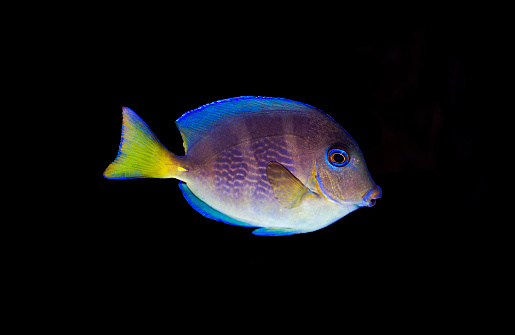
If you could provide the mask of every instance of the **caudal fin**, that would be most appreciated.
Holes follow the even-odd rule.
[[[110,164],[104,172],[104,177],[113,179],[136,178],[143,178],[147,177],[156,178],[171,178],[176,176],[179,167],[177,157],[163,146],[142,119],[130,109],[125,107],[123,109],[123,116],[122,135],[118,155],[114,161]]]

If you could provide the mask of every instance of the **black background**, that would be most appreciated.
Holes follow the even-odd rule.
[[[484,195],[484,178],[480,165],[470,163],[479,152],[477,114],[478,107],[473,100],[475,74],[471,68],[467,35],[453,29],[434,29],[423,27],[410,27],[396,30],[362,32],[343,43],[328,45],[299,37],[280,36],[270,39],[249,36],[236,40],[203,36],[200,43],[193,37],[178,49],[162,46],[159,39],[148,38],[141,44],[127,45],[120,49],[113,65],[109,81],[100,84],[94,98],[105,96],[105,103],[94,107],[102,116],[94,130],[95,162],[91,174],[103,207],[101,213],[110,219],[99,228],[113,235],[107,238],[126,250],[140,245],[166,249],[189,240],[187,248],[192,261],[235,262],[269,262],[285,258],[302,261],[337,256],[346,259],[355,253],[361,256],[381,250],[383,255],[393,251],[397,257],[412,246],[422,253],[440,253],[441,247],[450,247],[453,241],[472,227],[464,222],[469,214],[459,208],[479,202]],[[383,191],[383,197],[374,208],[360,209],[317,233],[274,238],[252,236],[249,229],[230,226],[205,219],[193,210],[184,200],[175,180],[105,180],[101,172],[116,156],[120,135],[122,106],[130,107],[140,115],[166,147],[176,154],[183,155],[182,140],[173,122],[187,111],[216,100],[243,95],[283,97],[311,104],[329,114],[355,138],[364,153],[371,174]],[[286,245],[299,248],[298,253],[286,252]]]
[[[476,265],[486,262],[483,251],[489,237],[481,234],[488,185],[483,165],[476,162],[486,146],[482,141],[479,114],[485,107],[479,85],[489,73],[480,65],[482,48],[490,41],[487,33],[467,30],[456,24],[419,24],[414,20],[401,28],[348,24],[333,20],[303,21],[294,25],[282,22],[272,15],[268,20],[276,23],[264,29],[261,20],[222,20],[201,28],[163,20],[147,25],[149,20],[121,19],[119,28],[109,31],[102,39],[89,41],[95,48],[84,48],[85,61],[79,65],[94,84],[88,87],[82,106],[94,115],[94,126],[89,128],[83,164],[85,175],[81,177],[87,200],[77,205],[85,219],[68,228],[70,245],[79,246],[74,256],[85,269],[83,275],[94,283],[105,283],[117,291],[124,281],[162,289],[170,281],[184,276],[191,269],[241,267],[253,270],[295,268],[304,269],[311,274],[321,269],[337,271],[336,280],[347,280],[380,294],[415,291],[428,296],[450,290],[464,293],[469,288],[466,278],[474,276]],[[253,236],[249,228],[233,226],[205,218],[190,207],[173,179],[110,180],[103,178],[102,172],[116,156],[120,138],[122,105],[131,108],[145,121],[164,145],[175,154],[183,155],[182,139],[173,122],[184,113],[209,102],[244,95],[282,97],[310,104],[329,114],[349,132],[361,147],[371,175],[384,192],[375,207],[359,209],[324,229],[311,233],[280,237]],[[206,281],[218,277],[224,270],[206,272]],[[253,279],[245,277],[233,280],[254,284]],[[271,286],[289,285],[273,278]]]
[[[4,277],[8,320],[21,327],[85,329],[129,328],[133,333],[139,322],[145,335],[156,325],[167,330],[206,327],[218,331],[236,328],[239,334],[254,328],[303,327],[315,321],[314,334],[328,333],[322,326],[335,321],[337,331],[354,326],[407,329],[458,330],[483,323],[490,333],[499,320],[488,320],[489,312],[502,319],[506,290],[501,285],[513,261],[504,261],[512,242],[502,228],[510,226],[509,216],[500,218],[500,207],[509,208],[509,199],[492,186],[508,190],[510,174],[500,170],[511,158],[509,149],[499,154],[494,149],[511,141],[491,136],[487,126],[493,124],[498,135],[509,137],[499,126],[511,123],[501,112],[510,111],[509,104],[498,106],[499,99],[511,96],[504,50],[514,38],[502,38],[502,8],[495,7],[490,18],[485,5],[474,14],[469,3],[458,10],[420,3],[418,7],[385,3],[387,10],[368,2],[360,10],[339,2],[334,6],[311,2],[287,6],[262,2],[229,3],[167,2],[160,5],[138,3],[112,6],[80,3],[55,9],[47,3],[23,12],[26,18],[6,31],[5,54],[18,58],[3,64],[16,78],[5,77],[7,86],[21,93],[3,113],[22,117],[21,122],[4,121],[6,129],[17,132],[4,144],[6,158],[13,143],[22,160],[8,160],[12,173],[3,178],[17,189],[8,191],[3,223]],[[212,101],[245,95],[280,97],[307,103],[328,113],[352,135],[361,148],[373,179],[384,193],[373,208],[361,208],[320,231],[284,237],[255,237],[249,228],[233,226],[202,217],[183,198],[176,179],[107,180],[101,174],[118,153],[123,105],[133,109],[172,153],[183,155],[182,139],[174,123],[183,113]],[[15,146],[28,135],[31,139],[30,145]],[[18,35],[20,26],[31,28]]]

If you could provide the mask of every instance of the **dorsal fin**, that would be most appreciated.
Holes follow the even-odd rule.
[[[287,99],[266,97],[242,96],[218,101],[204,105],[186,113],[176,120],[176,124],[180,131],[184,142],[185,149],[192,146],[214,127],[231,117],[235,117],[244,113],[264,113],[286,111],[294,111],[307,113],[320,112],[318,109],[306,104]]]

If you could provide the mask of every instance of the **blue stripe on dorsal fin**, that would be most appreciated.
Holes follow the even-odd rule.
[[[192,146],[214,127],[229,118],[237,116],[243,113],[259,113],[292,111],[309,113],[322,112],[309,105],[291,100],[282,98],[243,96],[218,101],[204,105],[186,113],[176,120],[176,124],[180,131],[184,142],[185,149]]]

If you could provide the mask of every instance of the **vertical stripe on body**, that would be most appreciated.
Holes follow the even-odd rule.
[[[274,136],[272,137],[260,138],[244,142],[234,147],[225,150],[218,155],[214,161],[213,166],[213,181],[218,195],[228,200],[248,202],[256,200],[263,200],[270,199],[273,195],[266,173],[266,167],[269,161],[277,161],[294,173],[295,171],[293,156],[286,139],[282,136]]]

